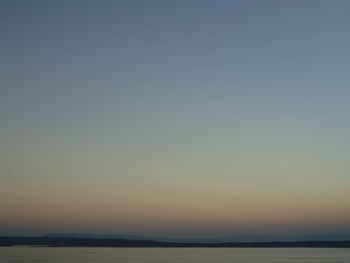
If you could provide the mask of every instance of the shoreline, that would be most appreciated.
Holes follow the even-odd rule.
[[[266,242],[239,242],[217,243],[187,243],[165,242],[150,240],[111,239],[79,238],[53,237],[26,237],[4,236],[0,238],[0,247],[11,247],[18,246],[35,247],[125,247],[162,248],[160,247],[169,248],[228,248],[289,248],[287,247],[296,248],[350,248],[350,241],[306,241],[286,242],[282,241]]]

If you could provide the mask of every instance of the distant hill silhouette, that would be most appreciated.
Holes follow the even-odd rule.
[[[350,234],[346,233],[330,234],[308,235],[296,236],[287,236],[259,235],[235,235],[226,237],[214,238],[175,238],[171,237],[147,236],[130,235],[116,234],[102,235],[90,234],[79,234],[73,233],[69,234],[55,233],[44,234],[43,237],[58,237],[81,238],[87,238],[104,239],[108,238],[117,239],[140,240],[151,240],[165,242],[190,243],[215,243],[238,242],[266,242],[281,241],[285,242],[308,241],[350,241]]]
[[[0,246],[36,246],[71,247],[316,247],[350,248],[350,241],[310,241],[288,242],[236,242],[214,243],[189,243],[169,242],[165,242],[150,240],[136,240],[124,239],[102,238],[94,238],[50,237],[13,237],[10,236],[6,237],[0,237]]]

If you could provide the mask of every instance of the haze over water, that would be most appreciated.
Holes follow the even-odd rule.
[[[37,263],[35,262],[52,263],[70,262],[79,263],[108,263],[112,262],[117,263],[165,263],[178,263],[182,262],[191,263],[196,263],[200,262],[207,263],[297,263],[348,263],[350,256],[350,249],[333,249],[273,248],[275,249],[267,248],[200,248],[28,248],[22,247],[20,248],[0,248],[0,259],[2,263]]]
[[[3,0],[0,4],[1,53],[0,68],[0,235],[38,235],[51,232],[67,233],[122,234],[181,237],[216,237],[243,234],[296,235],[350,232],[349,120],[350,70],[350,1],[336,0],[281,1],[277,0],[208,0],[72,1]]]

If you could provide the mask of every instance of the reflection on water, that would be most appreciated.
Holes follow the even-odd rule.
[[[350,248],[246,248],[56,248],[34,247],[0,247],[0,262],[3,263],[62,263],[126,263],[226,263],[290,263],[294,262],[303,263],[350,263]]]

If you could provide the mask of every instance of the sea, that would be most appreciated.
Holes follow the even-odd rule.
[[[78,247],[74,248],[44,247],[0,247],[0,262],[3,263],[350,263],[350,248],[90,248]]]

